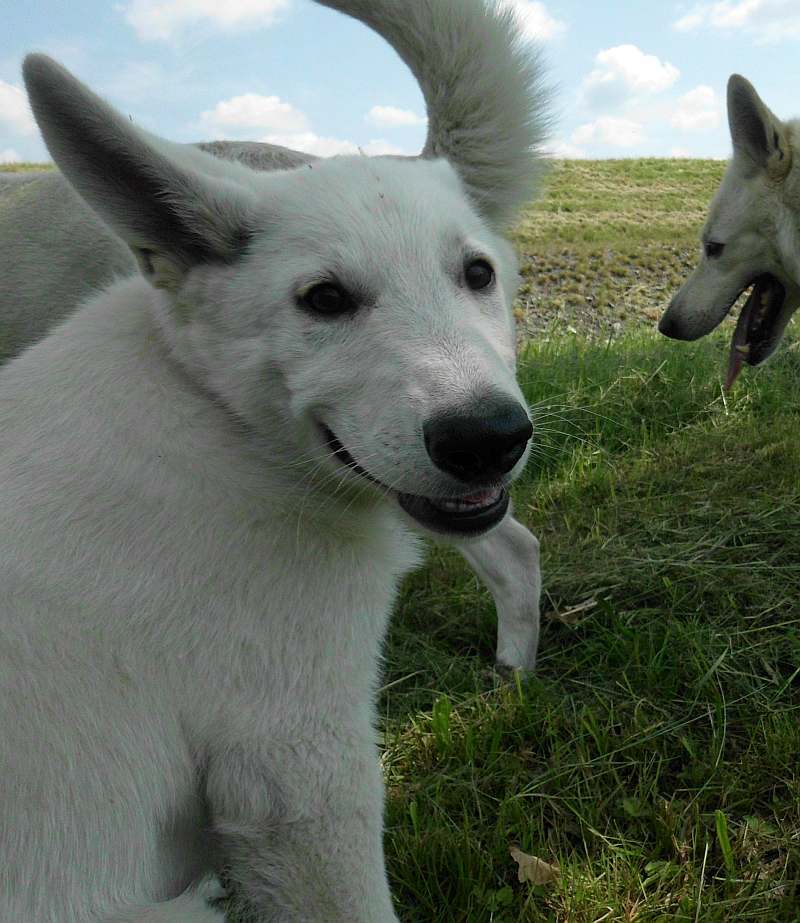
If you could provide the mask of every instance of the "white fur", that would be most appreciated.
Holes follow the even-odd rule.
[[[56,323],[73,312],[81,300],[115,280],[137,272],[136,260],[128,247],[92,211],[58,172],[0,175],[0,277],[7,281],[0,291],[0,356],[13,356],[45,335]],[[501,666],[531,671],[535,665],[539,626],[540,575],[537,540],[509,515],[497,528],[480,537],[463,540],[451,539],[489,588],[495,600],[498,617],[498,644],[496,658]],[[261,171],[284,169],[317,161],[315,157],[264,143],[218,142],[201,146],[219,157],[239,161]]]
[[[1,920],[5,923],[200,923],[218,918],[195,886],[223,869],[245,911],[262,923],[395,923],[382,857],[382,791],[372,705],[387,619],[400,577],[418,562],[418,543],[395,499],[395,489],[438,497],[464,493],[453,477],[433,465],[422,440],[422,422],[491,393],[523,403],[514,375],[513,295],[517,272],[511,248],[497,232],[509,209],[486,205],[497,171],[481,191],[470,138],[463,163],[453,137],[445,161],[344,158],[266,175],[141,133],[52,61],[31,56],[24,70],[34,112],[58,166],[86,201],[130,245],[143,274],[107,287],[48,336],[0,370],[0,626]],[[447,86],[467,97],[473,90],[467,61],[455,82],[442,53],[459,38],[506,52],[496,74],[505,81],[515,56],[510,27],[475,0],[416,0],[405,5],[417,62],[431,62],[422,87]],[[332,273],[361,299],[357,313],[336,319],[315,317],[298,300],[303,291]],[[362,4],[336,3],[401,44],[391,0]],[[496,285],[481,293],[468,289],[462,280],[463,263],[476,252],[496,266]],[[328,425],[383,488],[331,459],[319,426]],[[518,165],[531,157],[527,148],[503,154]],[[530,77],[523,67],[510,96]],[[497,45],[498,22],[509,44]]]
[[[128,246],[103,223],[56,170],[47,173],[0,174],[0,276],[7,281],[0,291],[0,356],[12,357],[45,335],[56,323],[73,312],[81,301],[116,279],[137,273],[136,261]],[[505,667],[533,671],[538,647],[540,577],[537,539],[509,515],[497,528],[482,536],[462,540],[450,538],[489,588],[495,600],[498,617],[497,663]],[[267,171],[314,163],[318,158],[264,143],[218,142],[201,146],[221,158],[240,161],[257,170]]]
[[[728,85],[728,117],[733,147],[733,156],[711,205],[702,235],[703,243],[710,241],[725,244],[721,255],[708,257],[704,251],[697,267],[673,299],[660,324],[661,331],[677,339],[693,340],[706,335],[725,318],[738,295],[759,275],[768,273],[779,279],[786,289],[786,298],[776,330],[780,335],[800,302],[800,121],[781,122],[764,104],[750,83],[742,77],[733,74]]]

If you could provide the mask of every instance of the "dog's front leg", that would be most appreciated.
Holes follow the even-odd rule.
[[[344,732],[318,735],[310,743],[303,729],[304,740],[272,741],[258,754],[252,746],[229,747],[209,760],[207,782],[209,805],[223,867],[242,918],[255,923],[399,923],[392,904],[385,872],[382,839],[383,815],[383,785],[376,746],[364,735],[357,738]]]
[[[459,541],[455,545],[491,592],[497,609],[498,627],[496,658],[498,665],[532,672],[535,667],[539,639],[541,578],[539,562],[539,542],[533,534],[509,514],[496,528],[477,539]]]

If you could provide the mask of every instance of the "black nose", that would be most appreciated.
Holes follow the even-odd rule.
[[[516,402],[504,398],[483,400],[458,413],[442,414],[426,422],[423,427],[426,449],[431,459],[438,468],[465,482],[485,482],[509,472],[523,455],[533,430],[524,408]]]
[[[681,339],[682,338],[679,324],[671,317],[669,311],[666,311],[662,316],[659,322],[658,329],[660,333],[670,338],[677,339]]]

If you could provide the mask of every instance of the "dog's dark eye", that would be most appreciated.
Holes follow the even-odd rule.
[[[704,248],[706,257],[711,259],[720,256],[724,248],[724,244],[719,242],[711,241],[706,241]]]
[[[321,283],[310,289],[301,299],[305,307],[318,314],[329,316],[339,315],[352,311],[355,307],[353,299],[344,289],[333,283]]]
[[[490,286],[494,280],[494,271],[491,265],[487,261],[480,259],[476,259],[466,265],[465,270],[465,279],[469,288],[473,290],[481,290]]]

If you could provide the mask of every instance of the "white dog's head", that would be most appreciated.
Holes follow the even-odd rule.
[[[700,263],[672,301],[658,325],[661,332],[674,339],[693,340],[706,335],[723,320],[739,297],[752,285],[752,291],[740,315],[731,346],[727,382],[729,388],[745,361],[754,366],[764,361],[776,348],[792,314],[800,304],[800,238],[797,231],[798,171],[794,169],[793,135],[798,131],[794,123],[782,123],[762,102],[752,85],[741,76],[733,75],[728,82],[728,116],[734,154],[711,206],[702,235],[702,255]]]
[[[515,375],[515,347],[511,302],[517,283],[515,259],[507,242],[492,231],[470,205],[457,175],[445,161],[399,160],[350,157],[331,160],[292,172],[259,176],[245,216],[242,254],[229,267],[197,270],[178,288],[170,336],[184,364],[205,376],[205,383],[257,431],[267,434],[282,414],[299,437],[298,452],[327,457],[339,473],[396,497],[410,515],[428,527],[445,531],[480,531],[498,521],[508,505],[504,488],[523,465],[531,427]]]
[[[390,498],[427,529],[449,533],[479,533],[501,520],[508,506],[507,486],[523,467],[532,427],[516,378],[512,302],[518,279],[513,251],[467,193],[461,177],[445,159],[343,157],[288,171],[263,174],[164,142],[138,130],[55,63],[39,55],[26,59],[25,77],[34,110],[53,157],[83,198],[131,245],[145,278],[158,290],[159,319],[175,356],[196,380],[247,423],[258,444],[283,443],[286,458],[303,459],[303,470],[335,488],[344,480],[370,496]]]

